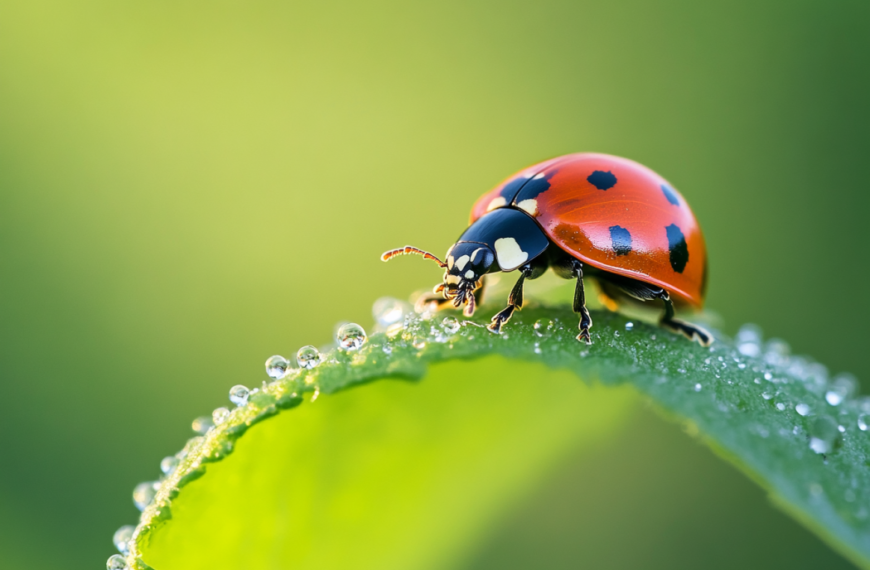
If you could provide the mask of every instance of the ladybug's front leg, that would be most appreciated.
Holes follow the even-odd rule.
[[[420,295],[415,302],[414,310],[418,313],[422,313],[426,311],[435,312],[444,309],[448,309],[455,306],[454,298],[450,297],[444,297],[441,292],[444,285],[440,285],[436,288],[436,292],[424,294]],[[483,303],[485,277],[481,277],[480,284],[473,292],[475,306],[479,306]]]
[[[493,333],[500,334],[502,326],[508,322],[512,316],[514,310],[522,308],[523,302],[523,289],[525,278],[532,276],[532,269],[530,265],[525,265],[519,269],[520,273],[520,277],[514,286],[510,293],[507,307],[495,315],[487,327]]]
[[[573,311],[580,315],[580,319],[579,326],[580,332],[576,337],[578,341],[584,342],[588,345],[592,344],[589,330],[592,326],[592,320],[588,310],[585,305],[585,294],[583,276],[582,263],[576,260],[572,260],[572,274],[577,278],[573,306]]]

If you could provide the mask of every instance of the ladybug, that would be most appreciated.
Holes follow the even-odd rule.
[[[383,262],[403,254],[419,254],[446,269],[442,283],[435,288],[439,306],[465,306],[464,315],[471,316],[482,297],[484,276],[491,273],[519,271],[519,278],[508,297],[508,306],[494,316],[487,328],[497,334],[523,304],[524,280],[538,278],[550,267],[560,277],[576,280],[573,309],[579,316],[579,341],[591,344],[590,331],[593,324],[585,304],[584,276],[597,281],[605,306],[615,311],[618,300],[664,302],[664,312],[659,325],[707,346],[714,340],[706,330],[675,318],[675,305],[702,308],[707,281],[707,263],[704,239],[698,224],[685,199],[663,178],[646,167],[628,159],[603,154],[579,153],[551,159],[520,171],[483,196],[473,205],[470,225],[448,251],[445,263],[431,253],[409,246],[383,253]]]

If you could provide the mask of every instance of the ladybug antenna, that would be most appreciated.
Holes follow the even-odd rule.
[[[434,261],[439,264],[439,266],[443,268],[447,267],[446,263],[442,262],[439,258],[432,254],[423,250],[410,246],[405,246],[405,247],[384,252],[381,256],[381,260],[385,262],[399,255],[407,255],[411,254],[420,255],[425,259],[429,259]]]

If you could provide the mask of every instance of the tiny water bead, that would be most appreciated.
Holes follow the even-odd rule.
[[[761,354],[762,333],[760,328],[755,325],[747,324],[741,327],[737,334],[736,339],[738,351],[745,356],[756,357]]]
[[[633,330],[634,326],[634,323],[630,321],[626,323],[624,328],[625,328],[626,331],[630,331]]]
[[[857,381],[851,374],[839,374],[832,382],[829,389],[825,394],[825,398],[829,405],[834,406],[838,406],[847,398],[855,393],[857,386]]]
[[[555,327],[555,323],[549,319],[543,318],[536,321],[533,326],[534,333],[539,337],[544,338],[551,336],[553,332]]]
[[[451,317],[445,317],[442,321],[441,326],[444,331],[449,334],[455,334],[461,329],[461,324],[457,318]]]
[[[229,392],[229,398],[231,402],[237,406],[243,406],[247,404],[250,393],[250,391],[245,385],[234,385]]]
[[[199,434],[205,435],[214,425],[212,418],[206,416],[202,416],[193,420],[191,426],[193,431]]]
[[[809,424],[809,431],[810,437],[809,446],[816,454],[827,454],[834,450],[838,441],[841,436],[838,428],[838,424],[831,418],[826,416],[819,416],[812,419]]]
[[[365,330],[359,325],[355,323],[346,323],[339,328],[336,336],[340,347],[348,351],[359,350],[367,340],[367,336]]]
[[[810,412],[810,406],[804,403],[800,403],[795,406],[795,409],[799,415],[803,416],[807,416]]]
[[[698,383],[697,382],[694,386],[694,391],[699,392],[702,390],[702,384]]]
[[[407,303],[391,297],[382,297],[375,301],[372,307],[372,313],[378,327],[385,329],[397,323],[402,323],[406,314],[411,311],[411,306]]]
[[[275,379],[281,379],[286,375],[290,364],[283,356],[275,355],[268,358],[265,363],[266,372],[269,377]]]
[[[127,566],[125,558],[120,555],[116,554],[111,556],[108,560],[106,564],[107,570],[124,570]]]
[[[230,412],[227,408],[223,407],[219,407],[213,411],[212,416],[213,421],[215,425],[219,425],[225,422],[230,416]]]
[[[113,535],[113,543],[120,553],[124,555],[129,554],[129,543],[133,536],[135,529],[134,525],[126,525],[119,528]]]
[[[299,350],[296,357],[298,365],[302,368],[307,369],[312,369],[319,365],[322,361],[322,354],[313,346],[309,345],[301,348]]]
[[[165,474],[165,475],[169,475],[175,470],[179,463],[179,459],[174,456],[167,456],[162,459],[160,465],[161,472]]]
[[[142,512],[153,500],[156,494],[156,489],[157,483],[153,482],[144,482],[139,484],[134,488],[133,495],[133,500],[136,507]]]
[[[868,416],[865,414],[860,414],[857,419],[857,425],[861,431],[867,431],[868,427]]]

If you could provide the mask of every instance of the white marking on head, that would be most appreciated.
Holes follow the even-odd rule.
[[[447,258],[448,270],[449,268],[449,270],[453,268],[455,261],[453,256],[451,255],[450,254]]]
[[[528,199],[517,203],[517,207],[525,211],[531,215],[536,216],[538,212],[537,207],[537,201],[534,199]]]
[[[526,262],[529,256],[527,252],[522,251],[516,240],[511,237],[497,239],[494,244],[498,262],[503,271],[511,271],[518,268]]]
[[[469,280],[474,279],[475,276],[474,271],[470,270],[467,270],[465,274],[465,278]]]
[[[456,260],[455,264],[459,271],[462,271],[469,260],[470,259],[468,255],[463,255]]]
[[[495,198],[491,201],[487,207],[486,211],[488,212],[501,207],[506,206],[507,202],[505,198],[501,196]]]
[[[448,274],[449,275],[446,275],[444,279],[447,284],[459,284],[460,280],[459,276],[452,275]]]
[[[484,248],[477,248],[472,254],[470,259],[472,263],[475,263],[476,258],[479,253],[483,251]]]

